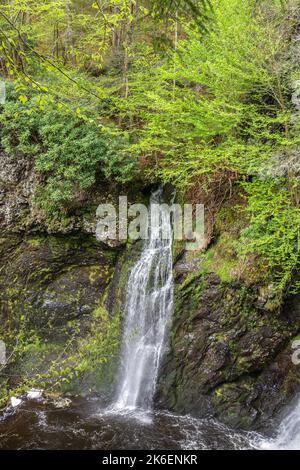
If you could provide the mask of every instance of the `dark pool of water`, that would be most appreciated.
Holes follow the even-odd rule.
[[[101,405],[96,398],[74,399],[70,407],[63,409],[58,409],[53,405],[46,404],[41,401],[24,400],[18,408],[6,410],[0,417],[0,449],[69,449],[128,450],[133,449],[156,450],[169,450],[182,449],[186,450],[207,449],[250,449],[256,447],[260,437],[253,433],[239,432],[233,431],[213,420],[200,420],[185,416],[179,416],[168,413],[156,412],[151,415],[140,413],[116,413],[101,409]]]

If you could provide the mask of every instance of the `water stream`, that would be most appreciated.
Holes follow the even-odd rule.
[[[139,259],[133,267],[130,274],[127,287],[125,307],[125,321],[121,359],[121,364],[118,379],[117,395],[113,408],[121,410],[132,410],[136,409],[151,410],[161,357],[165,348],[168,328],[171,317],[173,305],[172,247],[172,230],[169,213],[166,207],[162,205],[157,225],[151,216],[149,226],[149,238],[145,243],[143,250]],[[151,207],[153,208],[162,202],[162,190],[158,190],[151,196]]]
[[[260,442],[260,448],[266,450],[300,450],[300,399],[298,399],[291,407],[278,427],[276,435],[272,438],[266,439],[262,439]]]

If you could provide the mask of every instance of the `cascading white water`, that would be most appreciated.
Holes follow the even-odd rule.
[[[140,257],[132,269],[128,281],[124,314],[125,320],[121,358],[121,364],[118,379],[117,397],[113,409],[130,410],[138,409],[151,410],[160,362],[165,346],[168,327],[172,312],[173,304],[172,246],[172,230],[169,211],[162,205],[158,226],[154,227],[152,219],[149,225],[149,237],[145,244]],[[161,203],[162,191],[158,190],[151,196],[151,206]]]
[[[300,450],[300,398],[295,406],[287,415],[283,420],[280,425],[278,429],[277,436],[272,439],[264,439],[259,442],[259,448],[266,450]]]

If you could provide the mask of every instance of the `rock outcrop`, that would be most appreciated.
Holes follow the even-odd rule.
[[[293,364],[292,357],[293,352],[292,343],[300,332],[300,297],[294,297],[280,308],[276,308],[272,311],[266,309],[267,299],[263,303],[258,288],[246,286],[238,282],[224,283],[214,274],[206,274],[200,272],[177,277],[175,301],[175,314],[171,337],[171,346],[163,364],[157,395],[159,406],[181,413],[190,413],[199,417],[215,416],[233,427],[251,428],[262,426],[266,421],[278,413],[300,389],[300,367]]]

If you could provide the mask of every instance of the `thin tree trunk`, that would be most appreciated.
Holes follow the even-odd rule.
[[[178,11],[176,11],[175,27],[174,36],[174,55],[173,59],[174,63],[173,70],[174,75],[173,82],[173,101],[175,100],[176,82],[176,57],[178,42]]]
[[[74,36],[72,26],[71,2],[71,1],[72,0],[67,0],[66,6],[67,22],[66,40],[67,46],[67,55],[69,55],[71,59],[72,66],[76,66],[76,60],[74,52]]]

